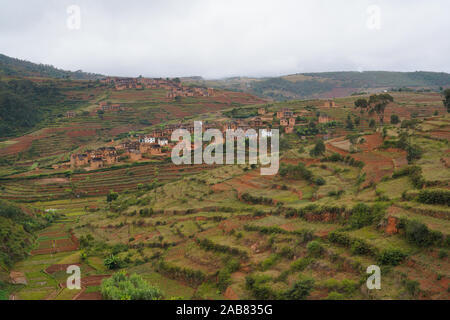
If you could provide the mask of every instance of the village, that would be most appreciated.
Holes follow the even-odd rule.
[[[154,157],[168,157],[176,143],[171,140],[171,136],[174,131],[178,129],[186,129],[190,134],[194,134],[194,123],[187,124],[180,122],[176,124],[169,124],[154,130],[148,134],[135,136],[119,143],[114,146],[102,147],[96,150],[88,150],[81,153],[75,153],[70,156],[70,168],[84,168],[87,170],[93,170],[98,169],[121,162],[136,162]],[[242,130],[245,132],[249,129],[260,130],[261,134],[268,137],[272,136],[271,129],[278,129],[281,133],[290,134],[295,132],[295,128],[299,126],[305,126],[308,124],[299,120],[310,112],[305,110],[295,113],[287,107],[275,112],[268,112],[267,108],[262,107],[257,110],[258,115],[247,119],[233,118],[223,122],[213,121],[208,121],[203,124],[202,128],[203,132],[209,129],[220,129],[223,134],[228,130]],[[111,104],[101,101],[96,110],[109,111],[117,111],[123,109],[120,104]],[[323,113],[318,116],[318,123],[327,123],[331,121],[330,117]],[[333,108],[337,106],[333,100],[326,100],[322,108]],[[65,163],[63,167],[69,167],[69,163]]]
[[[209,97],[214,95],[214,89],[210,88],[186,86],[182,84],[178,78],[174,79],[157,79],[138,77],[140,78],[129,78],[109,77],[102,80],[102,83],[112,85],[116,90],[120,91],[130,89],[163,89],[167,90],[166,97],[174,100],[177,97]]]

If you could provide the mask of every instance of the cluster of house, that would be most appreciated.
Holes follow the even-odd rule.
[[[83,152],[85,153],[76,154],[72,154],[70,160],[70,168],[88,167],[91,169],[98,169],[118,162],[122,159],[128,159],[132,161],[138,161],[142,159],[144,155],[160,155],[164,154],[163,149],[164,146],[169,146],[169,140],[166,138],[158,138],[143,136],[138,139],[139,140],[126,141],[114,147],[102,147],[96,150]]]
[[[101,168],[107,165],[113,164],[119,161],[119,156],[117,151],[115,147],[102,147],[96,150],[90,150],[80,154],[72,154],[70,158],[70,164],[71,168],[88,167],[92,169],[96,169]]]
[[[178,81],[167,79],[140,78],[129,78],[109,77],[102,80],[103,83],[115,85],[114,86],[116,90],[137,89],[141,89],[145,88],[152,89],[164,89],[168,91],[165,97],[174,99],[177,97],[198,97],[203,96],[205,97],[214,95],[214,89],[210,88],[198,87],[183,86],[179,79]]]
[[[118,104],[116,103],[114,104],[106,101],[101,101],[96,109],[96,111],[100,110],[105,112],[118,111],[126,109],[120,105],[122,104]]]
[[[143,77],[135,78],[127,78],[113,77],[109,77],[100,81],[104,82],[102,83],[111,84],[114,86],[116,90],[137,89],[149,88],[152,89],[159,89],[161,88],[169,90],[175,85],[178,85],[178,82],[171,80],[165,79],[161,79],[141,78]]]
[[[214,94],[214,89],[210,88],[198,87],[191,87],[183,86],[179,85],[181,86],[171,88],[167,93],[166,96],[168,98],[174,99],[177,97],[206,97],[213,96]]]

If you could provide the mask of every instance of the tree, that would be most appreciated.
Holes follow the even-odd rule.
[[[358,99],[357,99],[354,104],[356,105],[354,106],[362,111],[364,111],[368,106],[368,101],[366,99],[362,98]]]
[[[447,109],[448,110],[446,111],[450,113],[450,88],[448,89],[447,89],[443,92],[444,96],[444,100],[443,101],[444,105]]]
[[[107,202],[111,202],[117,199],[119,195],[117,195],[119,194],[111,190],[107,195]]]
[[[397,115],[393,114],[390,119],[391,124],[398,124],[399,122],[399,117]]]
[[[111,255],[104,259],[104,264],[107,268],[111,270],[120,268],[121,263],[120,259],[116,256],[112,254]]]
[[[128,277],[125,272],[119,272],[114,274],[111,278],[104,280],[101,285],[101,292],[103,297],[107,300],[157,300],[161,299],[163,295],[160,289],[157,287],[149,285],[143,278],[136,274],[134,274]]]
[[[369,126],[370,128],[374,128],[376,125],[376,123],[374,119],[371,119],[369,122]]]
[[[380,123],[383,123],[384,119],[384,112],[386,107],[389,103],[394,101],[394,98],[390,95],[386,93],[382,94],[377,94],[370,96],[368,104],[370,110],[376,112],[379,117],[380,121]]]
[[[311,150],[310,155],[314,157],[322,155],[325,151],[325,145],[323,141],[322,140],[318,140],[315,145],[313,149]]]
[[[293,287],[286,292],[285,295],[288,300],[302,300],[306,299],[309,295],[314,286],[314,280],[312,279],[305,279],[303,280],[297,281],[293,286]]]

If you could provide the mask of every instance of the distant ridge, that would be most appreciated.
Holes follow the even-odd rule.
[[[51,65],[38,64],[24,60],[13,58],[0,54],[0,75],[8,76],[27,77],[37,77],[52,78],[63,79],[86,80],[96,80],[104,77],[103,75],[91,73],[87,73],[80,70],[76,71],[68,71],[56,68]]]
[[[387,89],[406,89],[419,90],[424,89],[439,92],[443,88],[450,87],[450,74],[441,72],[428,72],[424,71],[410,72],[368,71],[361,72],[355,71],[345,71],[341,72],[301,73],[275,77],[252,78],[240,77],[234,77],[218,80],[202,81],[209,86],[248,92],[266,98],[270,98],[275,100],[308,99],[342,97],[361,92],[375,92]]]

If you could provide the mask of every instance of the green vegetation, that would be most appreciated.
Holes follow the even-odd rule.
[[[102,296],[107,300],[157,300],[161,299],[163,294],[157,287],[151,286],[139,276],[135,274],[128,277],[124,272],[119,272],[114,274],[110,279],[103,280],[101,287]]]

